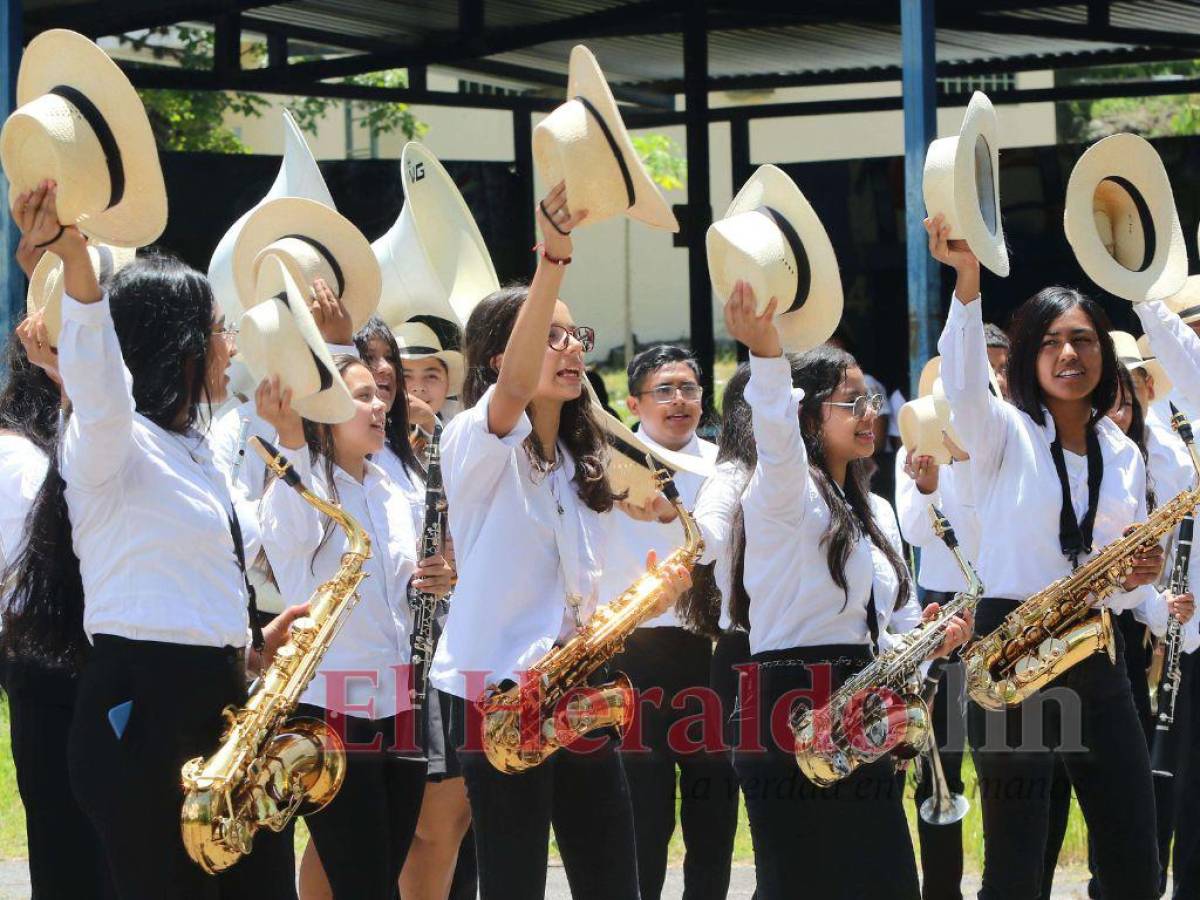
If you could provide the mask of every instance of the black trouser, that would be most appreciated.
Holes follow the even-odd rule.
[[[639,713],[624,740],[621,754],[633,806],[641,900],[659,900],[666,875],[668,846],[676,824],[676,770],[678,766],[679,815],[685,848],[683,900],[726,897],[737,819],[737,782],[728,755],[722,750],[721,715],[709,684],[713,641],[675,626],[636,629],[611,665],[627,674],[640,696]],[[705,739],[711,739],[710,752],[704,750]],[[711,711],[711,719],[705,722],[704,712]],[[702,734],[707,724],[711,734]]]
[[[396,884],[417,825],[426,779],[426,762],[388,748],[410,745],[406,737],[412,733],[412,711],[376,720],[340,715],[311,705],[300,704],[296,714],[324,720],[345,738],[347,767],[345,779],[335,798],[324,809],[304,817],[336,900],[393,900]]]
[[[1061,758],[1095,842],[1097,874],[1105,896],[1125,900],[1157,898],[1159,872],[1154,799],[1147,747],[1126,674],[1124,640],[1116,628],[1117,661],[1114,666],[1103,651],[1072,667],[1044,690],[1014,709],[989,713],[973,702],[968,707],[968,734],[976,764],[985,835],[985,860],[980,900],[1034,900],[1040,896],[1047,848],[1055,760]],[[988,635],[1017,603],[985,598],[977,609],[976,634]]]
[[[8,697],[11,743],[18,790],[24,807],[32,898],[106,898],[115,896],[98,835],[72,793],[68,774],[67,745],[79,678],[69,671],[30,659],[10,658],[5,665],[4,682]]]
[[[1177,900],[1195,900],[1200,897],[1200,682],[1200,659],[1196,652],[1184,655],[1181,667],[1182,681],[1173,729],[1179,729],[1176,745],[1178,749],[1175,767],[1175,777],[1166,781],[1175,782],[1174,803],[1175,838],[1172,862],[1173,897]]]
[[[598,731],[588,738],[606,738],[603,748],[585,753],[562,748],[538,766],[518,774],[505,774],[493,767],[479,748],[479,716],[473,711],[467,720],[465,700],[456,702],[450,730],[465,780],[472,812],[481,900],[541,900],[545,893],[549,832],[552,823],[573,898],[577,900],[635,900],[638,896],[637,866],[633,819],[628,788],[613,739]],[[475,734],[468,742],[468,728]]]
[[[815,667],[831,663],[833,690],[869,660],[867,646],[827,645],[756,654],[758,691],[745,681],[733,724],[736,730],[757,733],[763,751],[748,746],[743,732],[734,752],[734,765],[744,794],[754,844],[758,898],[762,900],[790,900],[801,895],[831,900],[914,900],[920,896],[916,864],[903,805],[903,789],[890,754],[860,768],[831,788],[816,788],[798,769],[787,726],[788,709],[798,703],[811,706],[812,698],[795,692],[811,690]],[[782,745],[771,738],[771,718],[777,719]],[[747,716],[757,716],[758,729],[747,721]],[[817,698],[821,706],[828,698]]]
[[[934,734],[949,792],[960,794],[964,791],[961,770],[965,746],[965,703],[964,678],[961,663],[955,661],[942,668],[932,710]],[[961,900],[961,882],[963,867],[962,824],[930,825],[918,816],[918,828],[921,863],[923,900]],[[927,754],[918,758],[923,772],[915,794],[916,805],[919,813],[921,804],[932,795],[933,787],[932,769]],[[924,599],[926,605],[936,602],[943,606],[953,599],[953,593],[927,590]]]
[[[221,712],[226,705],[242,706],[246,697],[244,666],[240,650],[131,640],[101,634],[94,637],[94,647],[82,674],[69,738],[68,761],[72,789],[100,836],[114,884],[121,898],[296,898],[291,826],[277,834],[264,827],[255,834],[252,852],[220,875],[207,875],[187,855],[181,838],[180,815],[182,802],[181,767],[191,758],[211,755],[219,745],[224,724]],[[128,720],[119,736],[109,714],[129,702]]]

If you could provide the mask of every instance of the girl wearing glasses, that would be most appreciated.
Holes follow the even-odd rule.
[[[565,748],[524,774],[503,774],[480,752],[479,715],[466,709],[490,684],[511,685],[558,642],[568,640],[595,610],[606,527],[601,518],[617,502],[605,472],[605,443],[584,389],[584,357],[595,337],[589,328],[577,327],[558,293],[573,248],[569,232],[587,213],[570,210],[561,182],[539,205],[537,219],[544,238],[532,284],[500,290],[481,301],[469,318],[464,337],[467,374],[463,398],[466,409],[445,426],[441,446],[444,484],[460,577],[431,670],[431,684],[455,697],[451,733],[467,788],[475,831],[482,898],[540,898],[544,896],[549,832],[552,823],[574,897],[636,900],[638,893],[633,825],[628,790],[613,740],[601,733],[602,747],[585,753]],[[684,569],[665,570],[669,585],[662,612],[690,583]]]
[[[1060,578],[1147,515],[1145,464],[1137,448],[1106,415],[1119,393],[1117,360],[1106,316],[1095,302],[1071,288],[1048,287],[1031,297],[1015,312],[1008,369],[1009,404],[989,393],[988,357],[981,311],[979,262],[963,241],[952,241],[941,216],[926,220],[931,255],[956,271],[954,298],[940,342],[942,380],[958,432],[971,459],[974,497],[982,536],[978,565],[989,594],[978,605],[978,634],[987,635],[1026,598]],[[1116,666],[1102,652],[1085,659],[1057,678],[1054,703],[1035,695],[1014,710],[989,712],[972,702],[968,708],[968,735],[980,780],[986,851],[980,899],[1024,900],[1040,896],[1051,804],[1049,786],[1057,763],[1064,765],[1088,823],[1102,896],[1149,899],[1158,896],[1159,868],[1154,801],[1148,754],[1126,671],[1124,639],[1116,630]],[[1162,549],[1136,559],[1122,590],[1102,601],[1116,613],[1150,599],[1162,564]],[[1031,714],[1043,723],[1044,733],[1024,741],[1021,727]],[[1068,693],[1075,699],[1068,707],[1060,699]]]
[[[817,788],[797,769],[787,715],[796,700],[822,706],[845,679],[869,663],[874,647],[886,647],[892,639],[887,632],[911,597],[908,573],[893,538],[894,516],[870,497],[866,465],[874,450],[874,421],[880,401],[868,394],[862,370],[847,352],[825,345],[788,360],[773,321],[776,299],[758,316],[750,286],[740,281],[724,310],[728,331],[750,349],[750,378],[743,395],[750,408],[757,459],[741,501],[744,532],[733,539],[731,612],[734,623],[747,629],[758,684],[757,699],[743,691],[737,714],[734,765],[745,796],[755,851],[758,895],[765,900],[794,897],[799,883],[821,898],[919,898],[917,869],[893,762],[886,754],[830,788]],[[970,633],[969,621],[951,625],[939,656],[961,644]],[[860,857],[863,845],[873,849],[869,865]]]

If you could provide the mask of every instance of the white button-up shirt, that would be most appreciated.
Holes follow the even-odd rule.
[[[829,572],[824,538],[831,516],[811,477],[807,454],[800,431],[798,415],[803,392],[792,388],[788,358],[751,358],[751,376],[744,395],[753,412],[753,428],[758,450],[758,463],[742,498],[746,535],[744,583],[750,598],[750,645],[753,653],[815,645],[871,643],[866,610],[874,585],[881,649],[890,645],[888,630],[898,587],[897,575],[888,563],[878,564],[869,537],[861,536],[845,565],[846,593],[833,582]]]
[[[739,463],[733,460],[726,460],[717,464],[714,474],[704,484],[697,499],[694,516],[704,539],[705,549],[699,564],[714,563],[714,578],[722,596],[719,626],[723,631],[733,627],[729,608],[731,583],[733,525],[743,492],[749,479],[749,472]]]
[[[454,540],[459,578],[431,669],[431,682],[438,688],[459,697],[475,700],[487,684],[519,679],[518,673],[531,667],[562,638],[574,632],[574,617],[566,602],[569,576],[582,600],[578,614],[585,623],[596,606],[606,524],[579,499],[573,484],[574,463],[561,443],[556,450],[561,463],[545,477],[532,478],[530,460],[522,444],[533,428],[525,414],[510,433],[500,436],[488,431],[487,411],[494,387],[473,407],[462,412],[447,425],[442,436],[441,455],[450,529]],[[564,565],[560,558],[560,544],[572,557]]]
[[[645,572],[646,557],[649,550],[654,549],[660,562],[682,544],[682,528],[678,521],[667,523],[637,521],[623,514],[606,516],[610,534],[605,550],[605,564],[600,583],[600,598],[602,603],[612,602]],[[681,471],[673,477],[684,508],[692,510],[705,479],[697,474]],[[716,445],[694,436],[680,452],[713,461],[717,453]],[[648,621],[639,627],[682,627],[675,607]],[[664,449],[648,435],[643,427],[638,436],[652,449]]]
[[[358,587],[359,600],[323,658],[318,672],[301,698],[303,702],[362,718],[386,718],[410,708],[406,665],[410,659],[411,612],[406,592],[416,564],[416,541],[410,499],[381,468],[368,461],[361,484],[338,467],[333,470],[338,504],[368,532],[372,553],[361,569],[367,576]],[[275,479],[266,490],[261,503],[260,520],[266,552],[283,594],[301,603],[338,571],[348,543],[346,535],[287,485]],[[308,450],[282,450],[305,485],[324,500],[333,498],[322,459],[313,460]]]
[[[62,332],[59,343],[59,369],[74,410],[66,422],[61,448],[61,468],[72,529],[73,548],[79,559],[85,598],[84,628],[89,638],[100,632],[132,639],[209,646],[244,646],[247,640],[247,599],[230,529],[231,500],[225,481],[213,463],[205,439],[195,431],[184,434],[167,431],[135,412],[131,378],[123,361],[107,298],[86,305],[64,296]]]
[[[929,507],[937,507],[946,517],[955,531],[961,551],[973,564],[978,556],[980,535],[978,521],[971,492],[970,460],[939,466],[937,489],[929,494],[922,494],[914,480],[903,469],[905,453],[899,452],[896,464],[896,506],[901,532],[910,544],[921,549],[917,581],[924,589],[954,593],[966,589],[967,582],[953,554],[935,533],[928,513]]]
[[[1060,551],[1059,530],[1062,491],[1050,449],[1055,436],[1054,419],[1044,411],[1045,425],[1039,425],[1018,408],[991,394],[980,300],[965,305],[955,297],[938,347],[943,359],[941,377],[952,411],[954,426],[971,458],[973,490],[982,538],[977,563],[988,596],[1022,601],[1072,571],[1071,561]],[[1146,474],[1140,450],[1105,416],[1095,425],[1104,467],[1093,531],[1093,546],[1096,551],[1120,537],[1127,526],[1146,520]],[[1073,506],[1081,518],[1088,504],[1086,459],[1067,452],[1066,456]],[[1116,610],[1133,608],[1155,592],[1149,585],[1111,595],[1104,603]]]

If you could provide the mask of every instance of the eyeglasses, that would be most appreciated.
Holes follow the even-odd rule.
[[[238,335],[238,330],[233,327],[227,327],[223,328],[214,328],[212,332],[214,336],[219,336],[230,342],[236,342]]]
[[[678,393],[685,402],[698,402],[703,394],[703,387],[693,381],[681,384],[661,384],[648,391],[639,392],[636,396],[652,395],[657,404],[667,404],[673,402]]]
[[[845,402],[823,401],[828,405],[849,409],[853,418],[862,419],[867,415],[868,409],[876,415],[881,411],[884,399],[882,394],[876,393],[868,395],[860,395],[851,402]]]
[[[577,326],[569,329],[559,325],[551,325],[548,337],[548,346],[557,351],[562,351],[566,350],[572,337],[580,343],[584,352],[590,352],[594,346],[595,340],[595,330],[587,326]]]

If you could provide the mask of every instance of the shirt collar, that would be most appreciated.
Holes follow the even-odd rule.
[[[694,432],[688,443],[677,452],[695,456],[701,456],[699,440],[697,435]],[[652,438],[644,428],[639,428],[637,435],[645,444],[653,450],[665,450],[667,449]]]

